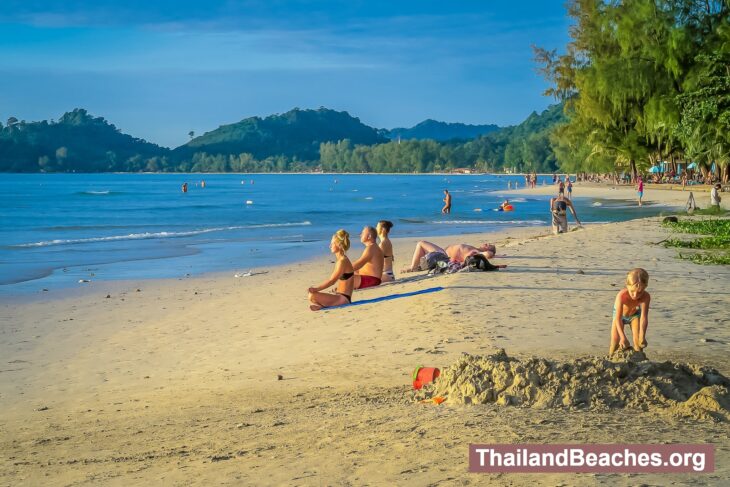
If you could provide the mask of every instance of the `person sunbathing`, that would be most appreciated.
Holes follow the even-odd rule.
[[[380,238],[379,248],[383,251],[384,261],[384,266],[382,276],[381,278],[382,282],[387,282],[394,281],[395,277],[393,267],[394,256],[392,243],[389,237],[389,233],[393,225],[392,221],[382,220],[378,222],[376,229]]]
[[[384,265],[384,257],[383,252],[377,244],[377,233],[374,227],[369,226],[365,226],[360,237],[361,242],[365,245],[365,249],[359,259],[352,264],[355,271],[354,282],[355,289],[362,289],[379,285],[381,281]]]
[[[496,253],[496,249],[495,244],[485,243],[478,247],[466,244],[454,244],[449,246],[444,249],[431,242],[425,241],[419,241],[416,246],[410,268],[404,269],[404,272],[414,272],[419,270],[420,261],[422,257],[431,252],[440,252],[446,254],[451,262],[462,264],[466,258],[472,255],[482,255],[488,259],[493,258]]]
[[[308,298],[311,303],[310,308],[313,312],[324,308],[342,305],[350,303],[355,281],[355,273],[352,264],[346,254],[350,246],[349,234],[344,230],[340,229],[333,236],[330,243],[330,250],[337,258],[333,272],[329,279],[318,286],[313,286],[308,288]],[[335,293],[323,293],[322,290],[326,288],[336,283]]]

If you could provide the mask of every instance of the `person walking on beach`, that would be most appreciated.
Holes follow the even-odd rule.
[[[442,209],[442,214],[450,214],[451,210],[452,201],[452,197],[448,190],[446,188],[444,191],[444,195],[445,195],[443,200],[444,204],[444,206]]]
[[[353,292],[355,277],[353,266],[346,254],[350,246],[349,234],[344,230],[340,229],[333,236],[330,243],[330,250],[336,257],[336,263],[332,274],[328,280],[317,286],[308,287],[308,298],[311,304],[309,308],[313,311],[317,311],[323,308],[342,305],[351,303],[351,297]],[[334,293],[323,293],[322,290],[327,288],[337,282],[337,285]]]
[[[638,199],[638,203],[641,208],[642,205],[642,201],[644,189],[644,183],[642,177],[639,177],[637,181],[637,185],[636,187]]]
[[[376,226],[376,230],[380,239],[379,246],[383,253],[384,262],[381,280],[383,282],[390,282],[395,280],[393,268],[394,256],[392,244],[389,238],[389,232],[393,226],[392,222],[385,220],[380,220]]]
[[[559,195],[564,195],[565,188],[565,184],[563,180],[559,178],[558,181],[558,191]]]
[[[712,189],[710,193],[710,201],[711,205],[715,207],[719,210],[721,199],[719,193],[722,187],[720,183],[717,183]]]
[[[566,187],[568,194],[567,196],[569,200],[572,200],[572,190],[573,186],[572,181],[568,177]]]
[[[684,172],[683,172],[681,177],[682,187],[682,191],[684,191],[687,184],[687,175],[686,171]]]
[[[635,351],[641,351],[647,346],[646,333],[648,326],[648,314],[651,297],[646,291],[649,278],[647,271],[642,268],[634,268],[628,274],[626,280],[626,287],[617,294],[614,305],[609,351],[609,355],[613,354],[617,349],[627,349],[630,345],[624,330],[625,325],[630,324],[632,332],[633,347]]]
[[[365,245],[365,249],[359,259],[353,263],[353,267],[356,273],[354,277],[354,285],[355,289],[362,289],[377,286],[381,283],[381,278],[384,266],[384,257],[383,252],[377,244],[377,234],[376,229],[370,226],[365,226],[361,233],[360,240]]]
[[[566,233],[568,229],[567,210],[570,210],[578,226],[582,225],[578,218],[571,200],[567,199],[563,193],[559,193],[557,197],[550,200],[550,206],[553,234]]]

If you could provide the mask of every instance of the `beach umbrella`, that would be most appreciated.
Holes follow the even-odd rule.
[[[697,165],[694,161],[687,166],[688,171],[690,169],[696,169],[697,167]]]
[[[652,166],[649,170],[650,173],[658,173],[662,171],[660,167],[658,166]]]

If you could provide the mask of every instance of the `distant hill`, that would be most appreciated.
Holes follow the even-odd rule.
[[[395,128],[387,132],[387,136],[393,140],[400,138],[404,140],[416,139],[421,140],[429,139],[439,141],[446,141],[456,139],[473,139],[486,134],[500,130],[499,126],[491,124],[487,125],[472,125],[460,123],[449,123],[428,119],[418,124],[411,128]]]
[[[556,161],[550,141],[550,135],[555,127],[565,121],[562,105],[554,105],[539,114],[534,112],[519,125],[493,130],[484,135],[469,139],[465,131],[433,133],[433,127],[480,127],[427,121],[415,127],[428,140],[405,140],[401,143],[388,139],[389,131],[373,129],[347,113],[321,108],[317,110],[294,109],[281,115],[248,118],[234,124],[222,126],[172,150],[123,133],[103,118],[91,116],[85,109],[76,109],[63,115],[58,121],[24,122],[11,117],[6,125],[0,124],[0,172],[272,172],[325,170],[348,172],[428,172],[464,167],[493,171],[509,168],[516,170],[554,170]],[[436,137],[449,138],[439,142]]]
[[[166,155],[170,150],[144,140],[121,133],[116,127],[100,117],[92,117],[85,109],[76,109],[63,115],[55,122],[44,121],[27,123],[11,117],[6,126],[0,125],[0,172],[84,172],[160,170],[156,160]]]
[[[236,123],[222,126],[193,139],[174,151],[176,157],[188,158],[197,153],[235,155],[246,153],[259,160],[274,156],[283,156],[303,161],[314,161],[319,159],[320,143],[349,139],[353,144],[369,145],[388,141],[377,130],[364,124],[357,118],[348,113],[322,108],[316,110],[296,108],[281,115],[272,115],[265,118],[255,117],[247,118]]]

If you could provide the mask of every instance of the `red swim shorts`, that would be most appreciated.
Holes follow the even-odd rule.
[[[365,275],[361,275],[361,280],[360,285],[358,289],[360,289],[377,286],[381,283],[381,279],[376,277]]]

